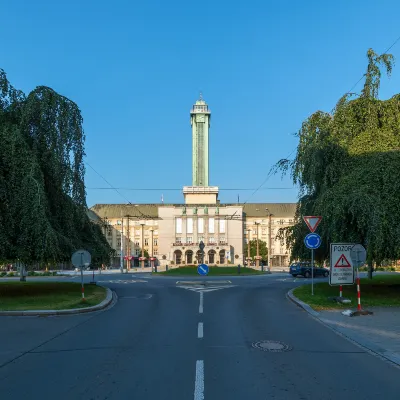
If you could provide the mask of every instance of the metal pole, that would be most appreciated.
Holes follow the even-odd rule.
[[[256,269],[260,268],[259,267],[259,223],[256,222],[257,230],[257,252],[256,265]]]
[[[81,273],[81,285],[82,297],[82,301],[85,301],[84,290],[83,273],[83,253],[81,253],[81,261],[80,265]]]
[[[247,237],[248,242],[247,244],[248,250],[247,248],[248,252],[247,250],[248,255],[247,260],[247,267],[251,266],[249,265],[250,261],[250,231],[252,230],[248,229],[247,228],[248,235],[248,239]]]
[[[121,220],[121,237],[120,254],[120,272],[123,273],[123,217]]]
[[[141,253],[142,255],[141,268],[144,269],[144,224],[141,224],[142,230],[142,249]]]
[[[154,257],[154,253],[153,248],[154,247],[153,236],[154,231],[152,227],[151,229],[151,259],[155,258]],[[154,269],[154,260],[151,260],[151,269],[153,273],[154,271],[153,272]]]
[[[312,295],[314,295],[314,275],[313,271],[314,267],[314,249],[311,249],[311,268],[312,284]]]
[[[130,268],[130,231],[130,223],[129,219],[130,217],[128,214],[127,219],[127,249],[126,253],[127,257],[126,262],[126,271],[128,272]]]

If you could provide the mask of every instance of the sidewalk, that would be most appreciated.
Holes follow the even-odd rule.
[[[400,365],[400,308],[389,308],[376,307],[367,309],[373,311],[373,315],[354,317],[349,317],[342,315],[340,310],[321,311],[317,318],[335,330],[365,347],[399,365]]]
[[[368,308],[368,311],[372,311],[374,315],[348,317],[340,313],[344,310],[324,310],[318,312],[314,310],[307,304],[301,301],[293,295],[292,290],[288,292],[288,296],[291,300],[328,327],[360,345],[400,366],[400,307],[374,307]]]

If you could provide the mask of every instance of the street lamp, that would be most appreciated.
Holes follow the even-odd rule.
[[[256,261],[256,268],[259,268],[259,257],[260,259],[259,254],[259,228],[258,228],[260,224],[260,223],[256,221],[255,224],[257,228],[257,248],[256,252],[257,250]]]
[[[150,229],[151,233],[151,260],[150,258],[151,262],[151,269],[153,273],[154,265],[154,253],[153,249],[154,245],[153,237],[154,229],[152,228]]]
[[[145,223],[142,223],[140,224],[142,228],[142,246],[141,246],[142,248],[141,255],[142,253],[141,260],[142,258],[141,263],[141,268],[144,269],[144,229]]]
[[[250,255],[250,235],[251,229],[247,229],[248,235],[247,239],[248,241],[247,245],[248,249],[246,250],[248,250],[247,265],[249,268],[250,264],[250,258],[251,260]]]
[[[272,218],[271,218],[273,214],[270,212],[268,208],[266,208],[266,211],[269,218],[268,227],[269,234],[268,235],[268,268],[270,272],[271,270],[271,261],[272,257],[271,244],[271,232]]]

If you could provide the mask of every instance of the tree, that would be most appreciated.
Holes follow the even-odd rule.
[[[75,103],[47,87],[39,86],[27,96],[17,90],[8,82],[5,72],[0,69],[0,257],[1,261],[14,261],[19,260],[26,264],[54,262],[69,260],[74,250],[84,247],[91,251],[93,262],[104,260],[113,252],[102,234],[101,229],[88,219],[84,180],[84,135],[80,110]]]
[[[294,226],[279,230],[280,239],[285,238],[292,251],[292,258],[304,258],[307,251],[302,243],[307,230],[301,217],[305,215],[323,215],[323,220],[319,229],[323,244],[316,254],[316,258],[322,261],[329,257],[329,243],[334,242],[360,243],[366,246],[369,266],[374,262],[379,263],[386,258],[398,259],[400,255],[400,177],[397,171],[400,164],[400,94],[384,101],[378,100],[381,73],[380,65],[384,65],[388,74],[392,71],[393,56],[389,54],[378,56],[370,48],[367,53],[368,63],[362,95],[355,99],[353,94],[347,94],[340,99],[332,113],[317,111],[304,121],[298,135],[299,141],[295,160],[280,160],[275,169],[291,173],[294,183],[299,185],[300,193]]]
[[[249,240],[249,244],[245,244],[244,249],[244,255],[247,260],[248,251],[248,247],[250,244],[250,257],[254,260],[257,255],[257,239]],[[268,251],[267,244],[265,241],[259,240],[259,254],[263,261],[267,261],[268,255]]]

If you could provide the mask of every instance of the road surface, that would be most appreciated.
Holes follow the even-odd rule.
[[[113,307],[101,312],[71,316],[47,317],[0,317],[0,399],[52,400],[105,399],[241,400],[276,399],[280,400],[371,399],[398,400],[400,391],[400,369],[374,356],[331,331],[288,300],[285,295],[289,289],[305,281],[283,274],[243,277],[194,278],[153,277],[148,274],[114,274],[95,277],[117,293],[118,301]],[[207,285],[200,285],[201,281],[207,281]]]

